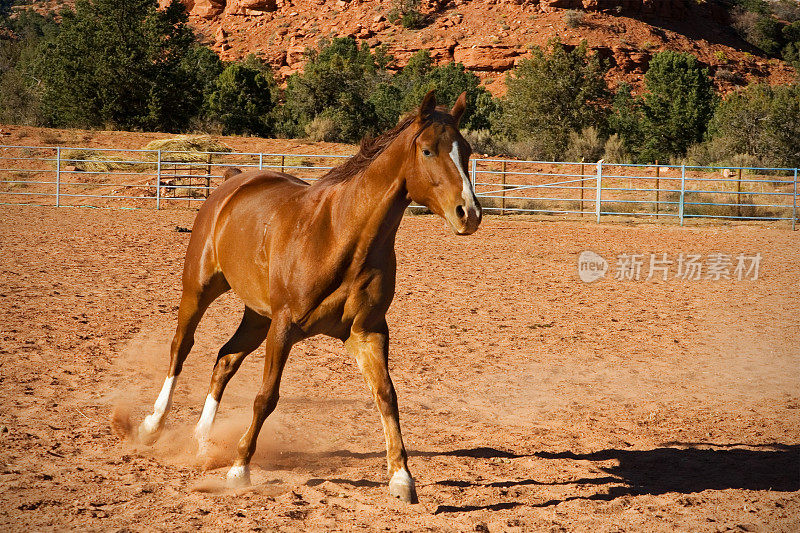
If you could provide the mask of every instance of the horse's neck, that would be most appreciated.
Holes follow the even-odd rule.
[[[403,145],[396,140],[362,172],[342,184],[341,201],[337,203],[339,221],[348,227],[348,233],[357,249],[365,253],[375,252],[392,253],[395,236],[406,208],[411,203],[408,199],[403,165],[396,162],[404,159]]]

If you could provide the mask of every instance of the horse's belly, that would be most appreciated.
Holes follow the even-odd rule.
[[[353,320],[345,311],[346,303],[348,298],[345,289],[340,289],[305,308],[301,306],[293,310],[293,321],[309,336],[320,334],[326,335],[344,340],[348,337]]]
[[[242,246],[240,242],[249,241],[253,239],[241,233],[237,235],[225,235],[226,238],[218,240],[217,251],[217,260],[223,275],[233,291],[242,299],[246,306],[264,316],[272,316],[272,307],[269,296],[269,265],[261,246]]]

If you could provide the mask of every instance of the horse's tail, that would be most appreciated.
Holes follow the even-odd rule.
[[[224,181],[226,181],[231,178],[242,173],[242,172],[239,168],[235,167],[226,167],[222,175]]]

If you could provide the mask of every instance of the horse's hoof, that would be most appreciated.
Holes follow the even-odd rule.
[[[226,478],[226,483],[229,488],[243,488],[251,485],[249,466],[240,466],[234,465],[228,472]]]
[[[408,503],[417,504],[418,500],[414,481],[405,469],[400,469],[394,473],[389,483],[389,489],[390,495]]]
[[[210,460],[212,447],[210,441],[203,439],[197,439],[197,443],[198,447],[196,457],[198,463],[203,462]]]
[[[160,435],[161,431],[157,430],[154,431],[144,422],[140,424],[134,436],[133,441],[137,443],[142,444],[149,446],[153,445],[158,439]]]

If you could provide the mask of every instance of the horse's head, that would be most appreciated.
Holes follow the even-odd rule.
[[[413,169],[407,177],[407,189],[412,200],[427,207],[447,221],[457,235],[469,235],[476,231],[481,221],[482,211],[466,171],[472,148],[459,131],[459,121],[465,109],[466,93],[462,93],[451,110],[437,108],[435,97],[432,90],[424,97],[416,119],[416,133],[412,147]]]

